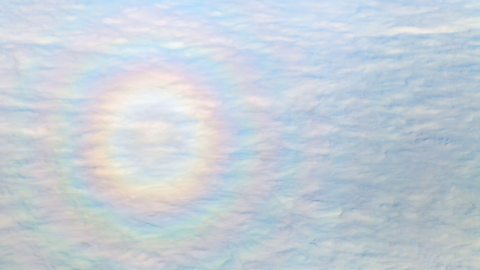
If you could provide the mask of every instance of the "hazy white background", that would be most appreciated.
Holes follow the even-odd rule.
[[[396,269],[480,269],[480,109],[480,1],[288,1],[3,1],[0,6],[0,269],[164,269],[168,270],[219,269]],[[191,188],[170,187],[169,194],[143,191],[173,175],[181,175],[180,181],[197,184]],[[137,82],[140,88],[158,86],[165,94],[135,94]],[[113,188],[107,184],[121,179],[126,182],[125,188]],[[180,74],[177,80],[169,80],[169,73]],[[109,148],[108,155],[96,154]]]

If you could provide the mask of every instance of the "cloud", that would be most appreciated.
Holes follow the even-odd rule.
[[[41,1],[24,7],[15,1],[6,1],[0,22],[8,27],[0,28],[0,153],[0,268],[11,269],[361,269],[410,268],[433,269],[450,268],[473,269],[478,263],[474,229],[478,226],[478,145],[478,85],[477,6],[461,1],[453,3],[357,2],[232,1],[159,3],[122,1],[111,3]]]

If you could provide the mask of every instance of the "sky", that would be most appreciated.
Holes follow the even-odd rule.
[[[213,1],[69,1],[55,0],[31,1],[3,0],[0,15],[0,269],[37,270],[240,270],[397,269],[468,270],[480,269],[480,61],[480,2],[463,0],[395,0]]]

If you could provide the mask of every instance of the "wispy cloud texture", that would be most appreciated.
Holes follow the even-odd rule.
[[[241,269],[476,269],[480,268],[480,211],[479,156],[480,96],[480,5],[472,1],[368,1],[103,1],[3,1],[0,18],[0,269],[164,269],[168,270]]]

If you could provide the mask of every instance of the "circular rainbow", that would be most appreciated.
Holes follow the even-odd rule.
[[[231,219],[230,211],[247,212],[259,207],[266,207],[271,199],[269,192],[280,185],[283,180],[272,181],[277,176],[263,176],[265,169],[276,174],[276,168],[283,165],[275,159],[283,153],[268,141],[280,140],[283,135],[270,132],[270,118],[258,119],[249,115],[250,106],[261,104],[255,97],[264,91],[256,85],[263,63],[256,65],[250,56],[240,56],[235,48],[206,48],[199,45],[206,36],[220,40],[229,40],[221,32],[205,27],[176,41],[175,34],[159,31],[158,35],[147,37],[131,34],[134,38],[95,41],[97,32],[72,40],[71,47],[83,44],[99,45],[96,50],[84,52],[79,59],[70,51],[59,50],[53,59],[55,68],[46,74],[45,80],[62,77],[65,83],[49,90],[51,95],[62,101],[47,109],[56,113],[45,116],[45,122],[56,123],[51,130],[63,139],[50,142],[54,149],[66,149],[51,152],[57,161],[55,168],[59,175],[56,181],[56,189],[63,191],[42,203],[44,207],[55,208],[62,204],[62,212],[69,213],[70,218],[42,232],[50,240],[62,235],[67,241],[59,244],[48,253],[56,254],[60,250],[71,253],[86,250],[85,243],[94,243],[95,248],[78,257],[88,258],[100,256],[136,268],[136,260],[124,255],[123,245],[128,246],[137,255],[150,256],[152,265],[157,265],[155,250],[161,248],[164,256],[206,243],[222,251],[226,241],[253,248],[254,244],[233,238],[234,232],[241,233],[243,221]],[[163,15],[172,28],[184,29],[185,22]],[[263,197],[265,202],[262,206],[249,204],[246,196]],[[171,144],[182,145],[182,153],[167,148]],[[102,251],[103,247],[107,247],[115,252]],[[223,234],[227,239],[217,238],[217,234]],[[144,53],[138,55],[138,48],[144,49]],[[234,62],[227,59],[237,54]],[[158,159],[147,159],[158,154]],[[269,231],[276,227],[270,223]],[[171,141],[176,135],[181,139]],[[269,180],[258,185],[258,181]]]

